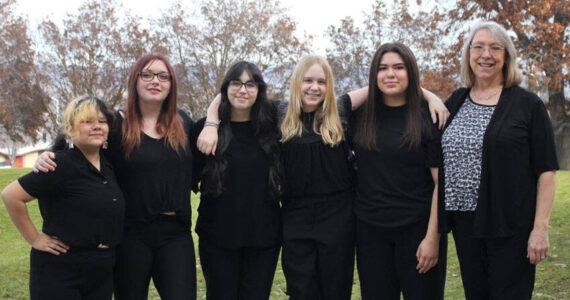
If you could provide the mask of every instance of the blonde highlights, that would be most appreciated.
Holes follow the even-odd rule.
[[[64,123],[65,133],[68,138],[72,137],[72,133],[77,129],[78,124],[83,122],[94,121],[98,120],[99,116],[100,108],[95,98],[87,97],[79,97],[69,102],[64,112]]]
[[[291,79],[290,90],[290,102],[287,108],[285,116],[280,126],[281,134],[281,142],[285,142],[296,136],[301,136],[303,131],[303,124],[301,119],[303,94],[302,87],[304,77],[309,68],[316,64],[322,67],[326,78],[326,93],[323,101],[316,110],[312,130],[321,136],[324,143],[333,146],[338,144],[342,141],[343,135],[343,131],[337,108],[336,96],[334,90],[334,80],[332,70],[325,58],[314,55],[303,57],[298,63],[295,68]]]

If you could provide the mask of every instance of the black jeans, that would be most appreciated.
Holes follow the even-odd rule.
[[[402,228],[391,230],[383,230],[359,220],[356,227],[357,235],[357,264],[361,287],[362,299],[389,299],[400,300],[400,291],[406,300],[414,299],[423,300],[434,300],[443,299],[445,282],[447,247],[447,235],[442,235],[440,239],[438,264],[424,274],[419,274],[416,268],[417,263],[416,252],[427,231],[427,221],[419,222]]]
[[[535,268],[526,257],[527,251],[527,244],[530,232],[521,233],[513,236],[497,238],[482,238],[476,237],[473,231],[474,212],[451,212],[451,228],[455,242],[465,294],[467,300],[484,300],[515,299],[520,300],[531,299],[535,278]]]
[[[245,247],[234,249],[222,248],[208,241],[201,238],[199,242],[199,248],[200,260],[206,283],[207,295],[207,300],[220,300],[225,299],[229,300],[246,299],[256,300],[269,299],[279,253],[280,246],[268,247]]]
[[[57,255],[32,249],[30,255],[30,297],[32,300],[39,299],[67,299],[76,300],[74,299],[100,300],[111,299],[113,287],[113,267],[115,259],[115,254],[113,249],[77,249],[71,248],[68,252]]]
[[[282,209],[283,235],[282,265],[287,284],[287,292],[292,300],[308,299],[313,300],[324,299],[328,300],[343,299],[350,299],[353,281],[355,240],[354,235],[354,215],[352,211],[352,194],[347,192],[320,199],[303,199],[310,204],[286,202]],[[317,200],[326,200],[321,203]]]
[[[136,230],[127,230],[125,237],[117,249],[117,261],[115,271],[115,299],[119,300],[128,299],[147,299],[149,282],[151,277],[161,298],[167,300],[181,300],[196,299],[196,265],[193,242],[190,231],[187,226],[178,220],[176,216],[160,216],[154,222]]]

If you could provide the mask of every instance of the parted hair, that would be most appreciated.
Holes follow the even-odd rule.
[[[73,132],[77,129],[77,125],[82,122],[94,121],[99,119],[98,113],[101,112],[104,116],[108,124],[111,124],[113,120],[113,115],[104,102],[96,97],[88,96],[81,96],[70,101],[65,108],[63,118],[64,128],[64,132],[59,134],[54,141],[52,148],[53,151],[67,149],[69,145],[67,143],[66,138],[72,138]]]
[[[125,156],[128,157],[132,151],[140,145],[142,136],[142,127],[143,117],[140,109],[139,96],[137,90],[137,85],[139,74],[147,64],[156,60],[162,61],[166,66],[171,77],[170,81],[171,83],[170,90],[162,105],[156,126],[156,131],[165,138],[165,142],[169,144],[171,148],[179,152],[186,150],[187,137],[184,131],[183,122],[177,111],[177,79],[173,68],[168,59],[160,53],[148,53],[142,55],[131,68],[128,80],[128,94],[125,115],[125,119],[122,125],[122,140]]]
[[[521,84],[523,78],[522,73],[516,62],[517,56],[516,49],[512,40],[505,29],[500,25],[492,21],[479,22],[471,29],[470,34],[466,36],[462,50],[461,64],[460,71],[462,80],[467,87],[472,87],[475,83],[476,80],[475,75],[470,65],[470,49],[474,36],[481,30],[486,29],[495,37],[500,41],[505,50],[505,62],[502,70],[504,87],[507,88]]]
[[[303,124],[301,119],[302,103],[302,85],[305,74],[309,68],[316,64],[321,66],[325,72],[326,82],[326,93],[323,101],[317,109],[312,128],[313,131],[321,136],[324,143],[332,146],[339,144],[342,140],[343,136],[343,131],[337,108],[336,97],[334,89],[334,81],[332,69],[326,60],[322,57],[314,55],[310,55],[302,58],[297,64],[292,75],[290,87],[290,101],[286,111],[284,119],[280,125],[281,135],[281,142],[285,142],[296,136],[301,136],[303,132]]]
[[[379,110],[384,102],[384,96],[378,85],[377,76],[382,58],[387,53],[397,53],[403,60],[408,76],[408,86],[405,92],[405,95],[408,107],[408,114],[406,130],[403,137],[402,144],[410,148],[418,146],[421,142],[422,132],[424,129],[421,107],[424,103],[420,83],[420,77],[416,59],[412,51],[402,43],[395,42],[382,44],[374,55],[371,63],[369,75],[369,86],[368,99],[355,113],[355,125],[352,129],[352,134],[354,143],[363,148],[370,150],[376,150],[376,124]]]
[[[250,113],[250,118],[256,139],[269,162],[269,168],[268,183],[270,196],[273,200],[278,201],[283,193],[282,174],[279,152],[278,135],[276,125],[276,112],[274,107],[269,101],[267,97],[267,87],[260,71],[255,64],[246,61],[242,61],[233,65],[226,73],[220,89],[221,96],[221,100],[218,112],[220,119],[218,143],[215,156],[209,156],[202,172],[201,183],[200,189],[203,194],[216,197],[220,195],[223,191],[223,178],[227,171],[228,164],[227,159],[227,151],[232,139],[231,120],[231,116],[232,106],[229,100],[228,93],[228,88],[231,81],[238,80],[245,71],[249,76],[258,86],[257,98],[251,108]]]

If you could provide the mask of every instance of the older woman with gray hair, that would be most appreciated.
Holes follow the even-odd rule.
[[[513,43],[505,29],[495,22],[482,22],[474,26],[466,39],[462,53],[461,68],[461,77],[467,87],[456,90],[446,103],[451,114],[442,137],[443,165],[439,172],[439,198],[440,232],[452,231],[455,241],[466,298],[471,299],[530,299],[533,291],[536,264],[546,259],[549,250],[548,227],[555,191],[555,172],[558,168],[552,126],[543,102],[538,96],[520,87],[522,75],[516,64],[516,51]]]

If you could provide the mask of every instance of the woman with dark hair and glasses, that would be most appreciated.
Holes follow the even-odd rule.
[[[354,269],[354,217],[352,212],[353,192],[351,165],[348,159],[350,151],[344,136],[348,123],[350,112],[353,108],[361,105],[366,99],[365,88],[352,92],[350,99],[335,99],[333,73],[327,61],[321,57],[312,55],[302,58],[296,66],[291,79],[289,101],[274,101],[277,112],[276,122],[280,130],[280,143],[286,189],[282,204],[283,240],[282,265],[287,282],[287,291],[292,299],[350,299]],[[217,119],[216,115],[210,115],[211,119]],[[443,106],[441,101],[437,100],[438,105]]]
[[[32,245],[30,257],[30,299],[111,299],[113,287],[113,268],[115,260],[115,247],[121,239],[123,230],[124,200],[111,165],[100,153],[101,148],[105,147],[112,115],[101,100],[91,97],[72,101],[68,104],[64,114],[65,135],[60,135],[54,144],[57,157],[55,161],[61,166],[52,173],[30,173],[9,184],[1,193],[7,211],[15,225],[27,242]],[[42,232],[38,232],[27,213],[26,203],[38,197],[43,223]],[[68,148],[65,140],[67,135],[73,146]]]
[[[109,136],[109,148],[105,153],[112,163],[126,201],[125,228],[125,237],[117,248],[117,261],[115,271],[115,299],[147,299],[150,278],[163,299],[196,299],[196,264],[191,231],[190,191],[192,178],[192,153],[188,138],[193,122],[185,113],[177,109],[177,80],[173,69],[167,58],[157,53],[141,55],[131,69],[128,81],[128,94],[125,112],[116,112],[116,120],[111,128]],[[36,169],[46,172],[55,169],[56,164],[48,158],[54,153],[42,154],[36,163]]]
[[[357,263],[363,299],[400,299],[400,292],[405,299],[443,299],[443,289],[445,280],[446,238],[440,238],[437,228],[437,178],[441,149],[438,128],[430,122],[429,112],[420,87],[420,77],[415,57],[409,48],[400,43],[388,43],[381,45],[372,59],[369,76],[368,100],[355,112],[351,132],[357,165],[356,178],[356,197],[354,207],[357,220]]]
[[[260,71],[254,64],[243,61],[235,64],[227,71],[221,86],[221,102],[218,110],[220,118],[218,147],[215,156],[206,156],[197,152],[194,162],[195,166],[194,174],[199,175],[201,198],[196,230],[199,236],[199,248],[200,260],[206,283],[207,299],[269,299],[272,284],[280,248],[280,211],[279,200],[282,193],[281,176],[277,128],[275,124],[275,109],[267,99],[266,86]],[[218,126],[203,119],[196,123],[194,139],[204,126]]]

